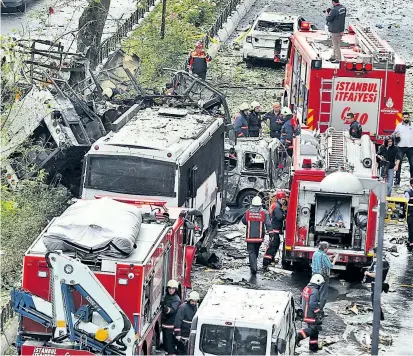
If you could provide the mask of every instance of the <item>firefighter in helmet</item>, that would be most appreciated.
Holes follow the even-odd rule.
[[[261,197],[257,196],[252,199],[252,203],[250,208],[246,212],[242,219],[242,223],[247,226],[246,231],[246,236],[247,248],[249,256],[249,261],[251,273],[254,275],[256,274],[258,269],[257,262],[260,247],[264,239],[265,233],[271,230],[271,222],[269,214],[266,210],[262,208],[262,202]]]
[[[281,136],[280,140],[287,150],[289,156],[292,157],[293,149],[293,139],[301,133],[300,127],[296,118],[288,107],[283,107],[281,111],[285,121],[281,129]]]
[[[206,76],[208,68],[208,64],[206,64],[212,60],[211,56],[205,52],[203,42],[201,41],[196,41],[195,51],[191,52],[187,61],[187,68],[189,73],[195,74],[203,80],[206,80]]]
[[[176,354],[176,346],[174,336],[174,327],[175,317],[178,309],[181,302],[180,298],[178,294],[178,282],[175,280],[170,280],[167,284],[167,288],[165,297],[161,304],[162,306],[162,324],[163,338],[164,350],[168,355],[172,355]]]
[[[174,326],[174,331],[175,337],[177,341],[177,354],[182,355],[188,355],[188,345],[191,328],[192,320],[196,313],[197,309],[197,304],[200,298],[198,292],[193,291],[189,293],[188,300],[180,306],[176,315]]]
[[[324,282],[324,277],[320,274],[313,274],[309,283],[302,291],[302,308],[304,312],[304,317],[303,321],[307,323],[307,328],[304,328],[299,331],[296,337],[296,345],[299,346],[299,342],[309,337],[309,350],[313,352],[318,352],[318,336],[321,329],[322,319],[323,319],[320,307],[320,289]]]
[[[248,137],[249,133],[248,129],[248,108],[249,108],[248,104],[244,102],[244,103],[241,104],[239,108],[239,112],[235,118],[234,127],[237,137]]]
[[[284,207],[286,204],[286,193],[283,191],[276,191],[276,199],[275,203],[271,206],[270,210],[271,222],[271,230],[268,232],[270,240],[268,247],[264,255],[263,264],[264,268],[268,266],[274,259],[279,249],[280,243],[280,234],[282,233],[283,229],[286,212]]]
[[[260,115],[261,107],[259,103],[260,102],[254,101],[251,104],[251,111],[249,115],[248,116],[248,125],[249,137],[259,137],[259,136],[261,129],[261,113]]]

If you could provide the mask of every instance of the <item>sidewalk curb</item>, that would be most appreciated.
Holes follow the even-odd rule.
[[[9,347],[16,341],[16,337],[18,330],[18,320],[16,317],[12,319],[11,318],[9,323],[2,334],[1,333],[0,346],[0,355],[5,355],[6,352]]]
[[[213,38],[219,43],[212,44],[208,49],[208,53],[213,57],[216,56],[218,52],[221,47],[228,39],[232,34],[240,22],[246,14],[250,11],[251,7],[255,4],[256,0],[245,0],[243,3],[237,6],[237,10],[233,12],[226,22],[222,29],[219,30],[217,35]]]

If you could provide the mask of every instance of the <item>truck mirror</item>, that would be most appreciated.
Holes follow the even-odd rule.
[[[235,146],[237,142],[237,136],[235,132],[235,129],[233,125],[228,125],[227,128],[227,132],[230,145]]]

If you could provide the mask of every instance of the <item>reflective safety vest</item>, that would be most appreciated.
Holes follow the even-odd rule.
[[[317,288],[313,288],[307,285],[302,292],[302,308],[304,312],[304,317],[303,321],[310,324],[316,324],[316,314],[321,311],[319,307],[320,305],[319,291]]]
[[[265,234],[264,225],[266,218],[265,211],[261,210],[257,212],[255,212],[248,210],[245,215],[246,225],[247,225],[246,236],[246,242],[253,242],[258,243],[263,242],[264,236]]]

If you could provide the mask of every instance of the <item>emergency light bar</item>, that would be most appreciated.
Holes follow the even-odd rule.
[[[394,71],[397,73],[402,73],[402,74],[406,73],[406,65],[404,64],[396,64],[394,67]]]
[[[306,21],[303,21],[300,26],[300,31],[309,31],[311,28],[311,23]]]
[[[355,71],[372,71],[373,67],[374,66],[370,63],[352,62],[346,62],[345,64],[345,68],[346,70]]]

